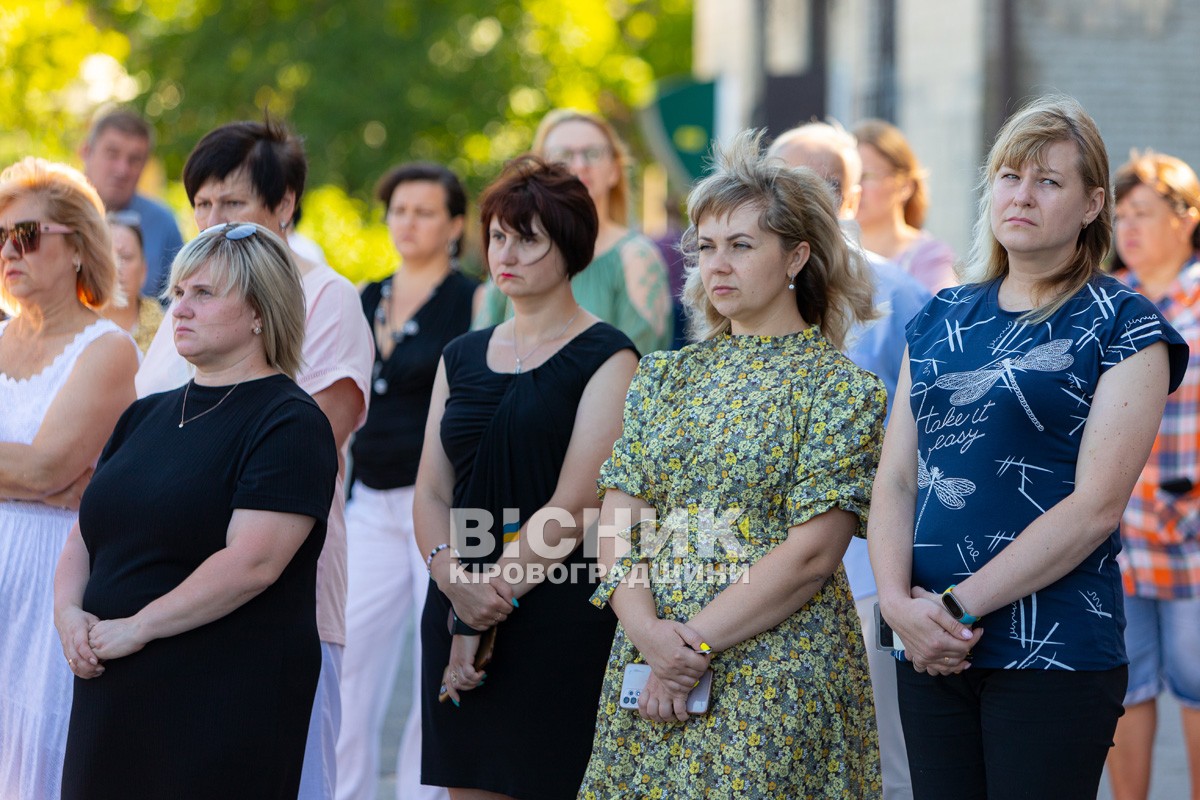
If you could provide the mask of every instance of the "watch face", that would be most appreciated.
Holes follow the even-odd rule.
[[[965,616],[965,612],[954,596],[948,592],[942,595],[943,605],[956,620],[960,620]]]

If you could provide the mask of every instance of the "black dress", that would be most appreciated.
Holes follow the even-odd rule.
[[[224,547],[233,509],[269,510],[311,516],[318,522],[275,584],[226,616],[178,635],[149,642],[142,651],[107,662],[104,674],[87,681],[76,677],[64,769],[63,798],[112,798],[296,798],[310,710],[321,664],[315,616],[315,575],[337,472],[337,456],[329,423],[317,404],[288,378],[278,375],[240,384],[218,405],[230,388],[191,385],[187,398],[188,424],[179,429],[183,389],[151,396],[135,403],[124,413],[103,453],[80,509],[80,527],[92,565],[82,607],[102,619],[126,618],[176,587],[212,554]]]
[[[423,648],[422,696],[423,720],[422,782],[431,785],[478,788],[528,800],[574,798],[590,754],[600,687],[617,620],[609,609],[597,609],[588,602],[596,583],[580,547],[562,563],[567,580],[543,582],[520,600],[520,605],[498,629],[494,656],[484,685],[464,694],[460,708],[436,700],[452,642],[447,626],[450,603],[431,581],[421,624]],[[584,389],[596,370],[619,350],[635,348],[626,336],[606,323],[597,323],[577,336],[539,367],[517,375],[493,372],[485,363],[492,328],[464,335],[447,346],[444,355],[449,394],[441,424],[441,441],[455,472],[454,508],[485,509],[494,516],[495,547],[476,563],[495,563],[503,548],[501,529],[514,530],[550,500],[558,481]]]

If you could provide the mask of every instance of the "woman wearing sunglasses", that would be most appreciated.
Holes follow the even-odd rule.
[[[627,174],[629,159],[627,148],[607,121],[596,115],[570,109],[557,109],[544,116],[535,134],[532,152],[547,161],[561,164],[585,185],[598,213],[599,225],[594,258],[588,269],[572,279],[573,293],[583,308],[627,334],[643,354],[669,348],[673,335],[673,314],[666,268],[654,242],[628,227],[630,190]],[[501,322],[512,315],[512,302],[495,283],[488,285],[474,327],[483,327]]]
[[[177,349],[197,370],[184,387],[139,400],[123,415],[106,447],[61,557],[55,580],[55,621],[76,675],[61,797],[284,798],[297,797],[309,714],[322,662],[314,609],[316,573],[338,469],[338,456],[328,417],[294,381],[305,327],[302,282],[285,243],[262,226],[240,223],[209,228],[180,251],[170,274],[172,328]]]
[[[198,229],[229,222],[254,222],[284,237],[293,224],[304,188],[307,165],[302,143],[279,123],[234,122],[209,131],[194,148],[183,168],[183,179]],[[303,345],[295,382],[313,397],[330,420],[340,453],[352,432],[365,422],[374,347],[355,287],[329,267],[292,254],[303,285],[305,307]],[[322,675],[313,712],[300,795],[303,800],[331,800],[336,783],[335,755],[340,709],[339,677],[345,636],[345,609],[347,581],[343,470],[339,470],[338,484],[329,513],[329,526],[317,580],[317,622],[322,644]],[[156,337],[137,376],[138,396],[184,386],[193,370],[165,327]]]
[[[69,167],[29,158],[0,172],[0,304],[13,318],[0,324],[0,752],[0,797],[44,799],[58,798],[72,674],[51,629],[53,570],[91,469],[120,414],[132,401],[138,352],[129,337],[96,312],[111,299],[117,280],[102,202],[83,176]]]
[[[422,783],[449,787],[452,800],[574,797],[589,755],[600,685],[615,623],[613,614],[587,604],[597,579],[594,560],[580,544],[589,515],[598,505],[595,489],[598,472],[620,430],[622,401],[636,366],[634,347],[627,337],[578,305],[570,280],[591,262],[598,223],[595,209],[583,184],[563,168],[527,155],[510,164],[480,200],[481,222],[487,238],[486,262],[492,281],[513,303],[515,317],[495,327],[466,334],[447,345],[436,377],[416,485],[413,528],[431,575],[421,625],[423,656]],[[494,659],[482,672],[476,669],[482,636],[495,627]],[[466,538],[451,518],[483,518],[483,536]]]

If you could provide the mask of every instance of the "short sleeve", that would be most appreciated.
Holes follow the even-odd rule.
[[[1170,370],[1169,392],[1174,392],[1182,381],[1189,357],[1189,349],[1185,341],[1163,316],[1152,302],[1139,293],[1124,287],[1114,280],[1108,285],[1088,286],[1098,302],[1103,296],[1112,301],[1112,287],[1119,287],[1117,301],[1113,304],[1114,316],[1112,322],[1097,332],[1102,352],[1100,367],[1101,374],[1135,354],[1160,341],[1168,346]]]
[[[664,373],[672,357],[669,352],[659,352],[644,357],[640,360],[626,397],[621,435],[614,444],[611,456],[601,467],[598,483],[600,498],[609,487],[648,501],[646,494],[647,488],[644,429],[645,421],[652,415],[653,407],[657,400],[657,391]]]
[[[643,527],[657,525],[651,519],[637,523],[619,534],[630,542],[630,550],[613,564],[597,585],[589,601],[594,607],[601,608],[607,605],[616,589],[629,574],[637,563],[646,557],[640,547],[643,536]]]
[[[332,502],[338,466],[338,457],[330,424],[321,409],[310,399],[293,398],[283,401],[269,417],[268,423],[258,430],[246,453],[231,502],[231,508],[272,511],[305,515],[323,521],[327,519]]]
[[[328,278],[315,287],[308,286],[305,290],[314,290],[314,296],[309,298],[304,343],[302,353],[303,365],[296,377],[297,384],[309,394],[315,395],[343,379],[350,378],[363,397],[363,407],[355,426],[356,430],[365,422],[370,395],[370,378],[374,357],[374,345],[370,328],[363,314],[360,298],[350,283],[327,267],[320,267],[322,271],[329,270]]]
[[[669,347],[673,334],[673,320],[668,277],[666,267],[655,244],[643,236],[636,236],[619,249],[622,267],[623,286],[616,289],[618,297],[615,303],[613,324],[628,335],[640,352],[648,353]]]
[[[786,501],[787,527],[797,526],[828,510],[838,508],[858,515],[858,525],[854,535],[864,537],[873,482],[879,458],[886,404],[886,391],[878,377],[848,365],[831,372],[826,379],[824,390],[814,401],[814,408],[796,418],[807,420],[807,429],[794,432],[794,446],[796,454],[795,479]]]

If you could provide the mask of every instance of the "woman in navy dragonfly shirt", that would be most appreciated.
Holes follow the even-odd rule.
[[[889,427],[877,476],[868,536],[884,617],[902,639],[912,663],[898,663],[899,700],[916,798],[1094,798],[1127,683],[1121,582],[1116,561],[1119,519],[1154,440],[1168,392],[1179,385],[1188,348],[1150,302],[1097,269],[1111,242],[1112,208],[1104,143],[1092,118],[1071,98],[1051,97],[1035,101],[1009,119],[998,135],[987,162],[968,283],[941,291],[907,327],[908,368],[903,370]]]

